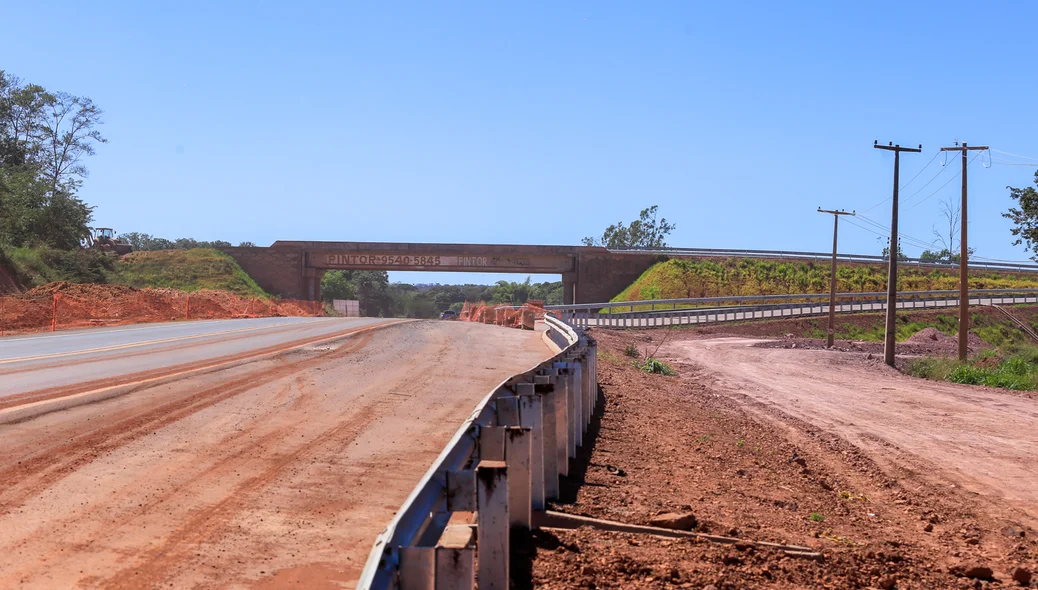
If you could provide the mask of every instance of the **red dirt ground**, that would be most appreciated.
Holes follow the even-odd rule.
[[[309,301],[262,299],[249,298],[225,291],[201,290],[189,293],[173,289],[141,289],[120,285],[53,282],[30,290],[20,295],[0,297],[0,333],[50,330],[53,321],[57,329],[194,319],[219,319],[241,317],[299,316],[321,315],[324,307]]]
[[[1012,577],[1018,568],[1034,573],[1038,564],[1034,507],[989,491],[978,495],[969,475],[951,470],[961,458],[949,456],[947,462],[888,444],[882,436],[870,435],[868,423],[846,425],[805,419],[799,403],[777,398],[770,402],[767,377],[753,385],[738,383],[712,366],[673,360],[678,377],[651,375],[636,369],[623,351],[628,344],[651,351],[660,342],[661,332],[593,332],[599,343],[600,379],[605,402],[593,448],[586,449],[556,510],[642,525],[661,512],[692,512],[698,520],[697,531],[747,539],[810,546],[824,555],[822,562],[793,558],[771,550],[585,529],[573,531],[547,530],[535,534],[535,555],[527,572],[520,568],[516,576],[539,588],[694,588],[708,590],[755,588],[978,588],[1021,587]],[[747,354],[778,355],[787,360],[800,355],[824,355],[831,372],[873,375],[877,385],[892,380],[910,402],[912,386],[928,384],[903,376],[860,353],[747,349]],[[1007,394],[999,409],[1000,392],[954,385],[947,395],[965,391],[961,404],[972,404],[971,394],[995,401],[985,412],[1011,412],[1014,429],[997,435],[1021,436],[1021,448],[1005,449],[1013,461],[1036,461],[1027,451],[1027,416],[1012,409],[1014,403],[1038,417],[1033,399]],[[1002,450],[996,437],[979,432],[962,438],[997,458]],[[1011,480],[1024,494],[1038,486],[1038,475]],[[930,426],[919,420],[904,436],[923,436]],[[668,342],[660,353],[674,359],[680,343]],[[926,404],[906,407],[904,414],[926,415]],[[944,419],[971,422],[969,412]],[[613,475],[607,466],[623,469],[625,476]],[[824,389],[824,376],[810,377]],[[768,375],[767,364],[759,366],[761,375]],[[676,338],[697,338],[691,331]],[[712,358],[723,363],[723,352]]]

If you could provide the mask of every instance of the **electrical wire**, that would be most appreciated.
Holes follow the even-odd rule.
[[[917,247],[924,250],[936,247],[939,243],[935,242],[929,242],[910,235],[898,232],[899,239],[911,246]],[[890,229],[879,222],[859,214],[855,217],[865,222],[882,231],[882,235],[889,239]]]
[[[932,247],[937,245],[937,242],[931,242],[929,243],[922,239],[900,232],[898,232],[899,237],[912,244],[924,249]],[[882,230],[888,237],[890,233],[890,228],[877,221],[871,219],[860,215],[857,215],[860,219]]]
[[[903,190],[921,175],[937,158],[942,152],[938,151],[929,162],[916,173],[910,180],[899,187],[899,192]],[[892,196],[886,198],[870,207],[863,210],[862,212],[868,212],[878,207],[891,200]]]
[[[1010,153],[995,149],[990,149],[989,147],[989,151],[996,152],[1005,155],[1023,159],[1032,160],[1038,161],[1038,158],[1029,157]]]
[[[915,202],[911,208],[915,208],[928,200],[938,193],[946,186],[958,177],[961,173],[961,167],[960,170],[939,188],[924,198]],[[984,151],[979,151],[967,162],[967,166],[977,159]]]
[[[1038,162],[1034,163],[1021,163],[1004,161],[1000,160],[996,160],[992,159],[990,162],[997,165],[1019,166],[1030,167],[1038,167]]]
[[[920,187],[912,194],[905,197],[901,200],[901,204],[904,205],[914,197],[919,194],[928,186],[932,183],[942,174],[951,168],[947,166],[947,162],[944,163],[942,163],[942,167],[940,171],[936,174],[925,184]],[[946,152],[940,152],[943,153],[948,153]]]

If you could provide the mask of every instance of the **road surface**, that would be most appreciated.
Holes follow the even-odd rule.
[[[551,355],[539,334],[471,323],[336,319],[270,318],[255,320],[161,324],[0,340],[0,531],[0,586],[37,588],[272,587],[340,588],[356,580],[373,540],[476,403],[506,377],[534,366]],[[26,407],[43,408],[26,418],[3,420]]]
[[[900,467],[939,487],[960,486],[1001,507],[1008,506],[1033,525],[1038,522],[1038,459],[1033,452],[1038,446],[1038,401],[1029,396],[1003,390],[911,378],[860,355],[818,350],[795,350],[752,347],[758,340],[742,338],[714,338],[673,341],[661,348],[658,356],[676,362],[693,362],[727,391],[748,397],[746,409],[785,419],[792,419],[846,439],[883,465]]]

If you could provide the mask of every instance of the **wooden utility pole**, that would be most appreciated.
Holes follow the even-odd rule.
[[[855,211],[847,212],[844,210],[824,210],[819,207],[818,212],[829,214],[833,215],[834,221],[833,249],[831,267],[831,277],[829,311],[829,317],[827,335],[827,348],[831,348],[834,346],[835,322],[835,302],[837,286],[837,246],[838,220],[841,215],[845,215],[856,216]]]
[[[978,151],[987,150],[989,146],[969,146],[964,142],[960,145],[955,141],[955,146],[939,148],[943,151],[948,152],[960,151],[962,166],[961,175],[960,262],[959,328],[958,333],[958,357],[961,362],[967,360],[968,352],[968,336],[970,320],[969,316],[968,281],[967,213],[967,169],[968,165],[967,156],[968,151]]]
[[[916,148],[905,148],[898,145],[888,144],[888,146],[880,146],[877,140],[874,144],[874,148],[895,152],[891,230],[889,253],[889,261],[887,287],[887,302],[884,349],[884,361],[891,367],[895,366],[896,307],[898,259],[900,253],[898,238],[898,199],[899,177],[899,156],[902,151],[918,153],[922,151],[921,144]]]

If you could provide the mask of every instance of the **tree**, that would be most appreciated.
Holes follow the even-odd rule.
[[[1012,235],[1016,238],[1012,245],[1025,244],[1025,250],[1034,253],[1032,259],[1038,262],[1038,253],[1035,246],[1038,242],[1038,192],[1034,187],[1016,188],[1007,186],[1012,199],[1016,200],[1019,207],[1010,208],[1007,213],[1003,213],[1003,217],[1011,220],[1015,226],[1011,230]],[[1038,171],[1034,177],[1034,182],[1038,186]]]
[[[933,234],[941,244],[947,253],[955,252],[957,243],[956,236],[959,232],[961,225],[961,206],[952,204],[951,200],[940,200],[940,211],[947,223],[948,230],[947,237],[942,232],[937,230],[936,225],[932,230]]]
[[[606,228],[600,238],[586,237],[582,240],[583,244],[589,246],[601,246],[613,248],[663,248],[667,246],[666,237],[677,227],[663,218],[657,220],[657,204],[641,211],[638,220],[632,221],[629,225],[619,222]]]
[[[96,127],[103,123],[100,116],[104,113],[88,98],[75,96],[64,92],[57,92],[47,104],[47,118],[41,130],[45,156],[42,160],[43,167],[42,172],[50,182],[53,192],[63,188],[67,190],[76,190],[89,172],[81,161],[83,157],[95,154],[94,143],[108,143]]]
[[[335,299],[350,300],[356,299],[356,293],[348,275],[348,271],[331,270],[325,273],[321,282],[321,292],[323,300],[330,301]]]
[[[93,209],[77,197],[76,192],[87,173],[83,158],[94,153],[94,144],[106,142],[96,128],[102,123],[100,109],[88,99],[61,92],[51,93],[35,84],[23,84],[21,80],[0,70],[0,246],[46,245],[63,249],[75,249],[88,234]]]

